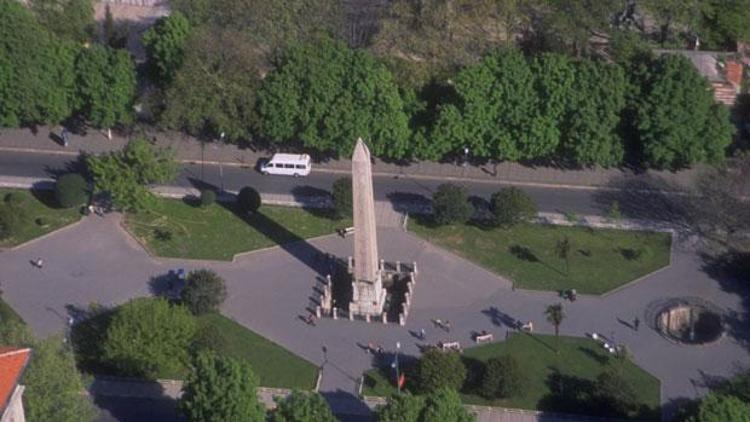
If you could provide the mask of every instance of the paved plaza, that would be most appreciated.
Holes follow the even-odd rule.
[[[390,353],[400,341],[402,354],[418,356],[418,341],[412,333],[425,328],[428,342],[451,340],[470,346],[472,332],[486,330],[503,340],[513,320],[534,321],[535,332],[552,333],[553,327],[544,320],[545,306],[560,301],[556,293],[513,290],[510,282],[395,227],[380,227],[378,235],[380,253],[387,261],[418,262],[419,273],[407,326],[323,319],[314,328],[301,321],[311,303],[317,278],[326,275],[326,264],[318,258],[322,252],[344,257],[352,255],[352,239],[330,236],[238,256],[232,263],[156,258],[150,256],[120,227],[121,215],[111,214],[105,217],[89,216],[77,224],[20,247],[0,253],[0,278],[5,298],[31,326],[36,334],[44,336],[66,329],[69,306],[86,307],[94,301],[107,306],[121,303],[133,297],[150,295],[149,280],[177,268],[212,268],[227,281],[229,294],[222,311],[240,323],[323,368],[321,392],[339,406],[352,406],[350,413],[364,412],[364,405],[354,399],[362,372],[376,363],[365,348],[368,343],[380,344]],[[662,381],[662,399],[668,411],[677,400],[695,397],[705,392],[706,384],[718,377],[730,376],[750,363],[746,332],[741,329],[745,314],[744,291],[732,280],[718,280],[704,270],[704,260],[687,244],[676,245],[671,266],[605,297],[580,296],[576,302],[564,304],[567,317],[561,327],[561,335],[583,336],[594,331],[614,338],[632,350],[635,361]],[[647,322],[646,313],[658,301],[679,297],[697,297],[710,301],[731,314],[729,334],[715,344],[704,346],[675,345],[644,324],[637,333],[626,325],[636,317]],[[451,333],[433,327],[431,319],[451,320]],[[34,268],[29,261],[42,257],[45,263],[43,269]]]

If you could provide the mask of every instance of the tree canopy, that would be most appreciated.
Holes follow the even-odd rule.
[[[76,72],[78,95],[80,99],[80,111],[92,125],[98,128],[108,129],[118,124],[126,124],[132,122],[134,112],[133,108],[136,90],[136,82],[135,67],[129,53],[124,50],[118,50],[95,44],[81,50],[76,60]]]
[[[168,16],[160,18],[149,30],[144,33],[142,39],[149,61],[156,72],[157,79],[160,84],[167,84],[173,79],[176,72],[183,64],[187,40],[191,30],[189,22],[181,12],[177,11]]]
[[[441,388],[446,387],[452,388],[457,390],[461,388],[467,376],[467,371],[463,363],[459,354],[455,352],[445,352],[441,350],[431,349],[423,354],[418,362],[417,373],[417,380],[420,390],[426,392],[432,392]]]
[[[31,9],[37,17],[38,21],[53,34],[59,37],[78,43],[82,43],[89,40],[94,30],[94,9],[92,0],[31,0],[28,2]]]
[[[247,362],[229,357],[219,355],[210,351],[200,351],[196,356],[191,370],[183,386],[183,394],[180,400],[180,407],[190,422],[219,422],[226,421],[249,422],[262,422],[266,420],[265,410],[257,400],[256,391],[258,384],[258,379]]]
[[[56,124],[69,116],[76,103],[75,80],[73,69],[76,47],[69,43],[60,41],[36,20],[32,12],[20,2],[11,0],[0,0],[0,126],[15,127],[25,124]]]
[[[63,343],[61,338],[55,336],[34,343],[32,357],[24,376],[23,383],[26,387],[23,396],[26,417],[30,422],[37,421],[83,422],[94,420],[97,412],[92,403],[87,396],[83,395],[84,385],[81,376],[76,367],[74,356],[69,347]]]
[[[195,318],[185,307],[170,304],[165,298],[137,298],[126,303],[117,309],[106,332],[106,337],[102,346],[104,360],[108,362],[123,375],[153,379],[172,376],[188,363],[188,350],[197,329]]]
[[[371,56],[363,51],[349,49],[345,44],[323,36],[315,42],[291,45],[285,52],[277,64],[277,68],[267,76],[258,95],[259,129],[262,136],[275,143],[300,143],[306,147],[339,155],[350,155],[356,140],[361,137],[366,141],[374,155],[401,159],[409,154],[408,139],[408,119],[404,111],[404,104],[388,70]]]
[[[686,167],[698,162],[717,162],[723,160],[734,130],[729,120],[727,109],[715,102],[708,82],[695,68],[687,58],[679,55],[664,55],[654,60],[643,84],[637,107],[636,124],[645,162],[652,167],[673,169]]]
[[[272,413],[271,422],[337,422],[328,404],[320,394],[316,393],[305,393],[298,391],[293,391],[289,396],[282,400],[277,400],[277,409]]]

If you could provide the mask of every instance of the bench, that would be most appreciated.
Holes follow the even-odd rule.
[[[446,351],[456,351],[461,352],[461,347],[459,342],[443,342],[439,343],[441,350]]]
[[[488,342],[492,342],[494,338],[492,333],[487,333],[485,334],[481,334],[476,336],[475,338],[475,342],[477,343]]]
[[[354,233],[355,230],[354,227],[349,227],[347,228],[339,229],[339,231],[338,232],[341,237],[345,237]]]

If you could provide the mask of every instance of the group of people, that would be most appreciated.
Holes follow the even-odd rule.
[[[452,326],[450,320],[447,320],[443,321],[440,319],[435,319],[434,322],[435,324],[447,332],[450,333],[451,328]]]

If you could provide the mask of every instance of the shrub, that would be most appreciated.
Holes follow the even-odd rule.
[[[511,226],[523,221],[527,221],[535,217],[537,212],[536,204],[520,189],[515,187],[510,187],[500,190],[492,195],[490,203],[490,208],[493,215],[495,224],[503,226]]]
[[[468,201],[466,189],[452,184],[441,184],[433,196],[433,209],[435,222],[440,225],[445,225],[457,223],[463,223],[471,218],[473,211],[473,207]]]
[[[261,198],[259,193],[253,187],[246,186],[240,190],[237,196],[237,201],[238,205],[243,212],[248,213],[253,213],[257,211],[261,205]]]
[[[226,298],[227,294],[224,280],[211,270],[204,269],[189,272],[186,282],[186,284],[181,293],[181,300],[193,314],[198,315],[216,311]]]
[[[332,190],[333,203],[335,214],[338,218],[351,217],[353,212],[353,202],[352,179],[349,177],[343,177],[338,179],[333,183]]]
[[[79,173],[69,173],[61,176],[57,181],[55,187],[55,196],[59,205],[64,208],[71,208],[85,204],[88,199],[88,188],[86,180]]]
[[[490,399],[499,398],[506,398],[516,395],[522,390],[524,378],[523,378],[520,367],[516,359],[508,355],[497,358],[490,359],[486,364],[485,371],[482,379],[481,392],[483,396]]]
[[[192,369],[187,378],[183,387],[183,393],[179,403],[181,409],[189,422],[218,421],[228,421],[261,422],[265,421],[265,410],[258,401],[256,391],[258,384],[258,379],[247,362],[219,355],[213,352],[205,351],[197,353]]]
[[[201,206],[206,207],[211,205],[215,203],[216,199],[216,194],[213,190],[207,189],[205,189],[201,191],[200,200]]]
[[[27,199],[22,193],[18,192],[10,192],[5,195],[4,200],[5,204],[10,207],[22,208],[26,205]]]
[[[39,217],[34,220],[36,225],[43,227],[47,226],[49,224],[47,220],[43,217]]]
[[[0,240],[5,240],[10,238],[17,234],[27,217],[27,215],[22,210],[7,204],[0,204]]]
[[[449,387],[457,390],[461,388],[467,376],[467,371],[457,352],[444,352],[435,348],[424,353],[420,359],[417,366],[417,382],[420,389],[425,392],[431,392],[443,387]]]
[[[283,400],[277,400],[278,405],[271,419],[272,422],[333,422],[337,421],[325,399],[319,393],[306,393],[294,391]]]
[[[114,314],[107,330],[102,348],[104,360],[118,371],[120,375],[142,377],[153,379],[160,377],[172,377],[188,364],[188,349],[196,331],[196,320],[185,307],[171,304],[163,298],[137,298],[119,307]]]

